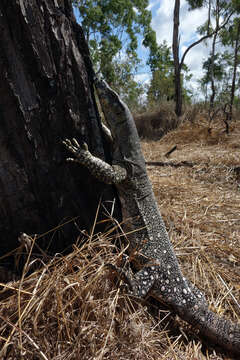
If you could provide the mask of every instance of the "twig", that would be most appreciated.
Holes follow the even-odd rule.
[[[218,275],[219,278],[228,291],[228,292],[231,296],[234,301],[240,310],[240,305],[232,293],[232,291],[228,286],[225,281],[224,281],[220,275]]]
[[[171,153],[172,154],[177,148],[177,145],[176,145],[168,151],[164,156],[167,157],[169,157]]]

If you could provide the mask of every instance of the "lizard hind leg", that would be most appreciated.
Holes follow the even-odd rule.
[[[127,293],[138,298],[145,298],[149,292],[156,298],[160,297],[163,302],[168,304],[180,313],[185,312],[187,308],[195,305],[207,308],[208,305],[204,295],[190,282],[183,278],[185,287],[182,288],[182,291],[177,291],[177,287],[170,288],[166,286],[167,282],[158,270],[156,272],[156,266],[152,265],[147,265],[135,274],[131,270],[128,260],[125,264],[127,268],[118,267],[109,263],[107,266],[117,273],[118,277],[122,279],[125,283],[127,288]]]
[[[133,292],[135,296],[142,298],[146,296],[149,292],[158,278],[158,274],[156,273],[155,268],[154,266],[144,266],[144,268],[143,268],[134,275],[134,280],[135,286]]]
[[[117,273],[118,277],[124,280],[127,286],[128,294],[139,298],[144,298],[148,293],[152,287],[157,278],[155,272],[153,271],[151,266],[146,266],[135,274],[134,274],[131,269],[128,265],[127,269],[121,268],[111,264],[106,264],[106,266],[110,268]]]

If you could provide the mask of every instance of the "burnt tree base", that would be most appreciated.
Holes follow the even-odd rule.
[[[113,188],[100,183],[85,169],[66,162],[67,153],[62,144],[62,139],[75,137],[80,142],[86,142],[94,155],[106,160],[108,145],[104,143],[91,77],[92,71],[88,48],[85,42],[81,27],[76,23],[72,10],[71,1],[60,1],[48,0],[1,0],[0,5],[0,120],[0,259],[0,263],[11,261],[3,255],[19,246],[18,237],[21,232],[29,234],[44,234],[62,224],[69,223],[44,236],[40,236],[38,245],[52,253],[71,247],[79,233],[79,229],[91,229],[100,200],[108,207],[111,207],[116,194]],[[120,219],[120,207],[115,205],[115,216]],[[106,217],[104,208],[100,207],[100,218]]]

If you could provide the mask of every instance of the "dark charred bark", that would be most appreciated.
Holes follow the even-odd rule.
[[[99,182],[90,175],[88,171],[65,160],[69,155],[62,145],[62,139],[75,137],[81,142],[86,142],[92,153],[103,159],[107,144],[103,144],[100,127],[100,121],[95,101],[92,80],[92,69],[88,49],[80,26],[76,22],[72,11],[71,0],[1,0],[0,5],[0,184],[0,257],[18,246],[17,238],[20,232],[42,234],[65,222],[77,217],[78,219],[40,239],[38,244],[42,247],[48,246],[53,251],[60,251],[71,245],[79,233],[77,229],[89,229],[93,224],[97,207],[102,196],[102,201],[111,200],[115,197],[114,189]]]

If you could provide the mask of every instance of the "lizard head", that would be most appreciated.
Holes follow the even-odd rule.
[[[136,176],[145,173],[145,161],[141,149],[140,142],[133,117],[127,105],[122,101],[117,93],[109,87],[105,81],[101,80],[96,80],[95,83],[99,99],[106,122],[110,129],[114,144],[113,162],[120,162],[126,165],[126,168],[132,167],[132,173]]]

